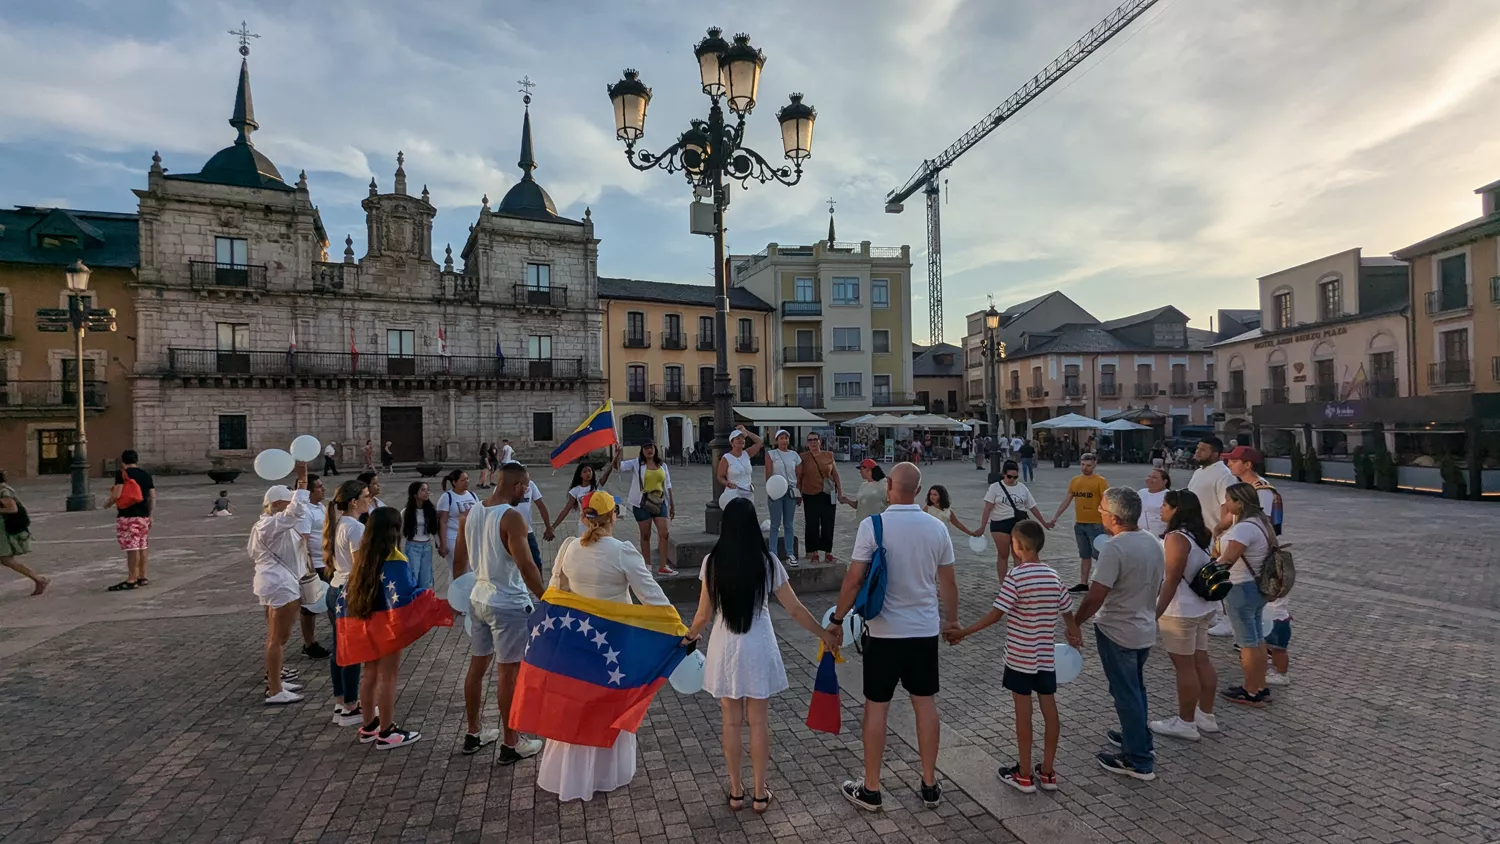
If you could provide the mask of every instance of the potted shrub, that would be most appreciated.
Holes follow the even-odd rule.
[[[1389,451],[1382,447],[1377,450],[1373,460],[1374,480],[1376,489],[1389,492],[1396,492],[1399,484],[1399,475],[1397,467]]]
[[[1443,456],[1440,466],[1442,481],[1442,497],[1453,499],[1461,499],[1466,498],[1466,483],[1463,472],[1452,454]]]
[[[1358,489],[1369,490],[1374,488],[1373,461],[1368,452],[1362,447],[1358,447],[1353,451],[1352,460],[1355,477],[1355,484]]]
[[[1304,459],[1304,477],[1307,482],[1311,483],[1320,484],[1323,480],[1321,476],[1321,462],[1316,453],[1309,450]]]
[[[232,483],[242,473],[241,469],[230,467],[226,459],[220,456],[210,457],[211,469],[206,473],[215,484]]]
[[[1296,481],[1304,481],[1305,461],[1304,456],[1300,444],[1293,442],[1290,458],[1291,464],[1291,480]]]

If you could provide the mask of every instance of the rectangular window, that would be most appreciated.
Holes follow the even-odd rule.
[[[863,388],[862,373],[834,373],[834,398],[859,398],[863,396]]]
[[[833,332],[833,351],[859,351],[861,347],[860,329],[856,327],[852,328],[846,328],[834,327]]]
[[[698,330],[700,337],[706,337],[712,339],[714,335],[714,318],[710,316],[700,316],[699,321]]]
[[[1034,366],[1032,369],[1032,386],[1038,390],[1043,386],[1042,370],[1040,366]]]
[[[645,336],[644,319],[645,313],[632,311],[627,313],[627,334],[632,337],[640,338]]]
[[[664,385],[669,401],[681,401],[683,389],[683,367],[674,365],[666,367],[664,371]]]
[[[526,284],[529,290],[550,291],[550,265],[529,263],[526,266]]]
[[[1335,380],[1335,365],[1334,360],[1330,359],[1314,361],[1314,383],[1318,385],[1332,385]],[[1323,399],[1326,401],[1332,399]]]
[[[1147,383],[1151,381],[1152,377],[1152,364],[1137,364],[1137,383]]]
[[[699,370],[699,384],[700,398],[704,400],[709,399],[713,394],[714,372],[714,367],[710,366],[701,366]]]
[[[1186,323],[1171,322],[1153,323],[1153,345],[1157,347],[1172,348],[1181,348],[1186,346]]]
[[[249,324],[217,323],[217,350],[221,352],[229,352],[238,351],[245,352],[249,351]]]
[[[1468,360],[1468,329],[1459,329],[1441,333],[1442,357],[1443,362],[1450,364]]]
[[[891,376],[888,374],[876,374],[872,376],[872,397],[878,402],[883,401],[888,405],[891,397]]]
[[[8,309],[9,301],[6,292],[0,292],[0,335],[9,336],[11,333],[11,324],[10,313]]]
[[[872,352],[878,354],[886,354],[890,352],[890,331],[887,329],[876,329],[872,331]]]
[[[1277,293],[1273,298],[1273,328],[1279,330],[1293,326],[1292,295],[1290,291]]]
[[[1342,316],[1341,284],[1339,279],[1331,279],[1319,285],[1320,320],[1325,321],[1335,319]]]
[[[1187,386],[1187,366],[1184,364],[1172,364],[1172,385],[1179,390],[1186,390]]]
[[[756,401],[755,369],[750,367],[741,367],[739,371],[739,401],[748,403]]]
[[[799,277],[795,279],[794,290],[794,297],[796,302],[812,302],[817,301],[817,298],[814,279],[809,277]]]
[[[668,314],[664,316],[664,329],[667,334],[674,336],[680,335],[681,331],[681,316],[677,314]]]
[[[1396,376],[1395,367],[1395,352],[1381,352],[1370,354],[1371,380],[1382,382],[1389,382],[1394,380]]]
[[[242,268],[247,266],[248,258],[248,245],[245,239],[222,237],[215,237],[215,262],[221,266]]]
[[[753,339],[753,323],[751,319],[742,318],[737,321],[738,332],[737,336],[743,341],[748,341]]]
[[[77,400],[78,364],[76,358],[66,358],[61,361],[62,377],[62,400],[64,405],[76,405]],[[86,406],[97,407],[101,401],[95,379],[95,363],[93,359],[85,358],[83,364],[84,397]]]
[[[533,424],[532,441],[537,442],[547,442],[553,440],[554,436],[553,429],[553,412],[533,412]]]
[[[1440,284],[1439,297],[1443,310],[1451,310],[1468,306],[1467,273],[1467,254],[1458,254],[1442,259],[1439,263],[1439,272]]]
[[[528,357],[535,360],[549,360],[552,356],[552,337],[548,335],[533,335],[528,338]]]
[[[226,414],[218,416],[218,450],[248,450],[247,425],[247,416],[238,414]]]
[[[644,402],[646,398],[646,367],[638,364],[627,366],[627,402]]]
[[[889,280],[882,278],[874,278],[871,282],[871,306],[874,308],[890,308],[889,291]]]
[[[860,301],[860,281],[858,277],[833,277],[832,282],[832,303],[836,305],[857,305]]]
[[[1080,390],[1080,367],[1077,365],[1065,365],[1064,372],[1064,390],[1066,395],[1075,396],[1079,394]]]
[[[415,352],[415,330],[392,330],[387,331],[388,357],[412,357]]]
[[[1268,372],[1272,389],[1285,391],[1287,385],[1286,372],[1286,365],[1275,365],[1269,367]]]
[[[1210,360],[1205,362],[1206,372],[1206,380],[1211,382],[1215,380],[1215,366],[1214,361]]]
[[[1113,395],[1114,389],[1116,385],[1116,365],[1112,364],[1105,364],[1100,366],[1100,392],[1106,396]]]

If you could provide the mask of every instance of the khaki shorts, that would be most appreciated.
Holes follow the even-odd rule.
[[[1215,614],[1211,612],[1198,617],[1186,617],[1163,615],[1158,620],[1159,632],[1165,649],[1169,654],[1187,656],[1193,655],[1195,651],[1207,651],[1209,638],[1208,631]]]

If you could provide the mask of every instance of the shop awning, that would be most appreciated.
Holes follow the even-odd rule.
[[[795,426],[818,425],[827,425],[826,420],[801,407],[745,406],[737,406],[733,408],[735,414],[758,426],[771,425],[790,425]]]

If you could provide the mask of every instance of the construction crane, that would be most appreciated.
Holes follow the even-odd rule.
[[[937,157],[924,162],[905,184],[887,195],[885,210],[889,213],[902,213],[904,201],[921,189],[926,199],[930,326],[930,343],[935,344],[943,341],[941,248],[938,175],[957,159],[1008,120],[1153,6],[1159,0],[1128,0],[1112,12]]]

